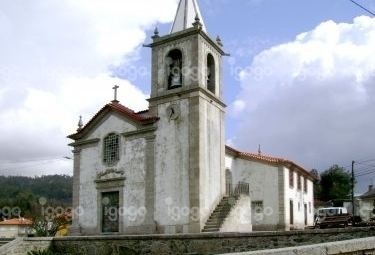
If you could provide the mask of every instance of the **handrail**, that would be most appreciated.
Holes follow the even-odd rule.
[[[237,197],[241,195],[248,195],[250,194],[249,189],[249,183],[243,182],[239,182],[238,184],[234,186],[232,183],[228,183],[226,189],[226,195],[230,196],[231,197]]]

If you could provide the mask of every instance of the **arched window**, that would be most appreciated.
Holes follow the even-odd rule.
[[[119,151],[120,139],[119,135],[115,134],[116,133],[111,133],[104,138],[103,151],[103,162],[107,165],[114,165],[118,160],[119,162]]]
[[[175,49],[171,51],[170,51],[166,59],[167,69],[168,90],[177,88],[182,86],[182,53],[179,49]]]
[[[213,54],[208,54],[207,57],[207,89],[213,93],[215,94],[216,81],[215,80],[216,76],[215,69],[215,61],[213,56],[211,55]]]

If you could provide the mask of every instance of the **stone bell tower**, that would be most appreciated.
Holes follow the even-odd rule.
[[[153,38],[153,42],[149,45],[152,49],[152,83],[151,96],[149,100],[150,112],[158,117],[155,142],[155,221],[160,231],[166,233],[192,233],[201,232],[207,219],[224,194],[225,188],[225,165],[224,114],[225,105],[222,100],[222,57],[224,53],[220,39],[213,40],[208,34],[196,0],[181,0],[169,35],[161,36],[156,28]]]

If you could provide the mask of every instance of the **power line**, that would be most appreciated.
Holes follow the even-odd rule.
[[[371,171],[375,169],[375,168],[365,168],[367,169],[363,169],[360,171],[356,171],[356,175],[368,172],[369,171]]]
[[[375,167],[375,165],[368,164],[364,163],[358,163],[358,164],[371,167]]]
[[[374,161],[375,161],[375,159],[370,159],[366,160],[362,161],[362,160],[358,162],[363,163]]]
[[[371,168],[373,169],[368,169],[368,170],[357,173],[356,172],[356,176],[363,174],[365,174],[369,172],[375,171],[375,168]]]
[[[374,13],[362,5],[358,3],[353,0],[350,0],[350,1],[364,10],[374,16],[375,16],[375,13]]]
[[[367,175],[374,173],[375,173],[375,169],[372,169],[371,171],[359,174],[354,177],[359,177]]]
[[[361,171],[356,171],[356,174],[358,174],[369,171],[374,170],[375,170],[375,167],[369,167],[367,168],[359,170]]]

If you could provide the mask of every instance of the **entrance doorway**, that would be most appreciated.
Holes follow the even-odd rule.
[[[290,209],[290,225],[293,225],[294,223],[294,205],[292,200],[290,200],[290,207],[289,205]]]
[[[114,233],[119,232],[119,192],[117,191],[115,192],[103,192],[101,197],[102,213],[102,232],[105,233]]]

